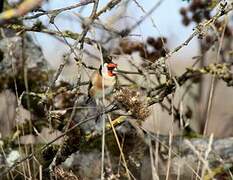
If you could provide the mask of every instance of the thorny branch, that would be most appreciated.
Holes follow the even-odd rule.
[[[43,11],[33,15],[20,18],[20,20],[28,20],[35,19],[42,16],[47,15],[51,15],[53,19],[61,13],[65,12],[66,11],[72,10],[80,7],[83,6],[93,3],[96,0],[87,0],[83,1],[74,5],[69,6],[62,8],[46,11],[42,10],[35,10],[38,11]]]
[[[13,24],[3,25],[0,27],[13,30],[19,33],[30,32],[36,32],[45,33],[51,35],[62,37],[69,38],[75,40],[77,40],[81,38],[81,34],[70,31],[63,31],[65,32],[59,31],[51,30],[44,27],[43,26],[43,25],[39,23],[40,24],[35,24],[34,26],[30,27],[28,27],[24,25]],[[84,38],[83,41],[88,44],[92,45],[95,41],[88,38]]]
[[[210,28],[213,23],[221,17],[228,14],[229,13],[233,10],[233,6],[232,5],[226,9],[224,8],[228,7],[226,5],[222,5],[222,2],[220,2],[220,8],[218,12],[210,19],[206,21],[199,23],[194,30],[194,32],[180,45],[175,48],[171,52],[166,55],[165,59],[166,59],[170,58],[173,54],[178,52],[179,51],[184,47],[188,45],[192,39],[198,35],[202,35],[202,33],[206,31],[209,27]]]

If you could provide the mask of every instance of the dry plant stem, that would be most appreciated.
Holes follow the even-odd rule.
[[[201,176],[202,180],[203,179],[205,174],[207,168],[208,170],[209,166],[209,165],[207,160],[208,156],[211,151],[211,147],[213,142],[213,134],[211,134],[209,139],[208,148],[206,149],[204,159],[204,160],[208,163],[204,165],[202,169]]]
[[[200,129],[205,129],[201,127],[204,127],[203,123],[204,119],[204,114],[202,106],[203,106],[202,101],[202,93],[204,89],[204,80],[202,76],[200,76],[200,79],[198,87],[198,93],[195,99],[198,104],[198,108],[197,112],[198,112],[197,116],[197,120],[198,118],[200,122]],[[205,64],[205,56],[204,45],[201,41],[200,39],[199,41],[199,45],[201,54],[200,58],[200,62],[198,67],[202,68]]]
[[[117,174],[120,174],[120,169],[121,159],[121,155],[119,156],[119,160],[118,167]],[[121,142],[121,149],[123,149],[124,148],[125,136],[124,134]]]
[[[211,77],[211,86],[209,96],[208,102],[206,119],[204,129],[203,135],[206,135],[208,130],[208,125],[210,120],[212,103],[214,94],[214,88],[216,83],[216,79],[215,75]],[[216,58],[215,63],[218,63],[219,61],[220,56],[220,52],[222,48],[224,39],[225,31],[227,23],[226,17],[225,19],[224,28],[222,34],[221,33],[221,38],[219,40],[219,47],[218,49]]]
[[[129,172],[129,169],[128,169],[126,160],[122,149],[121,146],[119,139],[116,132],[115,128],[113,124],[110,115],[109,117],[109,113],[107,116],[108,116],[109,123],[111,126],[111,128],[112,130],[116,141],[120,152],[120,157],[122,158],[124,167],[126,171],[127,176],[129,180],[131,179]]]
[[[169,177],[171,165],[171,157],[172,153],[170,152],[172,152],[172,148],[171,143],[172,145],[172,137],[173,139],[172,135],[173,136],[172,132],[169,132],[169,145],[168,156],[167,169],[166,176],[166,180],[169,180]]]
[[[156,168],[156,172],[158,172],[159,168],[159,141],[156,141],[155,145],[156,145],[154,153],[155,160],[155,164],[154,162]],[[160,131],[156,132],[156,137],[159,138],[159,132]]]
[[[196,155],[198,160],[200,160],[203,164],[204,166],[207,170],[209,174],[212,174],[212,172],[208,164],[208,161],[207,161],[203,158],[201,153],[197,150],[195,146],[193,146],[191,142],[187,140],[185,140],[185,142],[195,154]]]
[[[204,136],[207,135],[208,130],[208,126],[210,122],[210,119],[212,107],[213,99],[215,90],[214,86],[215,88],[216,82],[216,77],[214,74],[211,78],[211,84],[209,92],[208,102],[207,107],[206,116],[204,128],[203,134]]]
[[[170,131],[169,132],[169,147],[168,158],[167,167],[166,180],[170,179],[169,178],[170,169],[171,163],[171,157],[172,153],[171,155],[172,149],[172,145],[171,147],[173,139],[173,135],[174,129],[173,130],[174,120],[174,107],[173,109],[174,105],[174,94],[172,94],[171,100],[172,116],[172,126]],[[175,83],[178,84],[175,78],[174,79]],[[178,87],[179,87],[179,85],[175,85]]]
[[[104,114],[102,117],[102,140],[101,155],[101,180],[104,180],[104,167],[105,151],[105,126],[106,122],[105,120],[106,116]],[[103,88],[102,95],[102,103],[105,107],[106,104],[105,93],[105,85],[104,78],[102,78],[102,90]],[[104,62],[102,50],[100,44],[99,47],[101,55],[101,63],[102,67],[104,66]]]
[[[156,169],[155,162],[153,155],[153,149],[152,144],[150,139],[149,141],[149,146],[150,160],[151,165],[152,175],[153,180],[159,180],[159,177]]]
[[[169,145],[167,145],[169,140],[166,139],[169,139],[169,137],[157,134],[158,135],[155,135],[148,131],[144,128],[142,127],[138,127],[138,129],[140,129],[141,133],[140,131],[140,136],[144,134],[145,138],[146,141],[148,137],[149,139],[150,137],[150,139],[155,141],[157,145],[158,143],[159,145],[160,146],[161,146],[168,150],[170,149]],[[195,174],[198,179],[201,179],[199,175],[196,173],[195,169],[191,168],[193,167],[187,163],[184,164],[189,168],[187,169],[189,169]],[[176,157],[180,157],[179,153],[178,153],[171,149],[171,151],[172,155]],[[164,136],[166,140],[167,141],[164,141]],[[178,136],[179,140],[177,141],[180,141],[180,136],[179,138]],[[178,144],[180,144],[179,142]]]
[[[193,172],[197,177],[197,179],[202,179],[188,163],[191,159],[193,162],[197,162],[199,160],[203,163],[206,168],[207,166],[207,170],[209,174],[212,174],[212,170],[210,168],[216,165],[216,161],[217,159],[219,165],[218,166],[224,166],[224,164],[232,164],[233,162],[232,156],[233,152],[232,150],[233,150],[232,138],[220,139],[213,140],[213,142],[211,138],[210,140],[201,138],[197,139],[192,139],[188,140],[184,138],[180,137],[174,137],[174,140],[172,145],[174,149],[179,150],[182,156],[178,155],[178,153],[177,152],[172,150],[172,156],[173,165],[175,164],[179,164],[179,158],[181,159],[186,158],[185,162],[188,162],[184,164],[193,171]],[[150,133],[145,133],[154,140],[160,142],[158,143],[167,149],[169,149],[169,137],[167,136],[162,137],[162,135],[158,138]],[[201,153],[204,149],[205,151],[205,157],[209,157],[207,159],[203,158]],[[223,158],[215,158],[218,157],[218,156]],[[174,158],[178,156],[178,159]],[[175,168],[177,167],[172,167]]]

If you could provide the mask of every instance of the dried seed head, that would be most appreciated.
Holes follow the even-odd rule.
[[[148,108],[146,103],[141,99],[140,94],[138,91],[127,89],[129,88],[123,88],[121,89],[115,93],[115,100],[124,108],[131,113],[133,114],[131,115],[137,119],[143,120],[149,116],[150,112]]]
[[[54,171],[54,176],[57,178],[55,179],[62,180],[60,179],[65,180],[79,180],[79,178],[71,171],[67,171],[60,167],[56,167]]]

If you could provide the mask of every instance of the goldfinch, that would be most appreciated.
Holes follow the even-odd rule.
[[[84,123],[80,126],[82,130],[86,133],[89,133],[95,130],[100,131],[102,131],[102,120],[103,116],[99,114],[104,111],[104,107],[102,103],[101,102],[104,94],[107,97],[112,93],[115,87],[116,81],[116,73],[115,71],[117,67],[117,64],[113,63],[104,63],[103,67],[102,64],[99,69],[94,72],[91,76],[90,81],[88,92],[88,97],[85,97],[83,103],[79,104],[79,106],[85,107],[76,112],[75,120],[76,119],[78,123],[79,121],[83,119],[96,116],[95,120],[89,121]]]
[[[116,76],[116,72],[117,64],[113,63],[104,63],[103,67],[102,64],[99,69],[92,74],[90,81],[89,89],[88,93],[89,97],[91,97],[95,99],[97,103],[103,98],[103,95],[107,96],[111,94],[113,92],[116,82],[117,77]]]

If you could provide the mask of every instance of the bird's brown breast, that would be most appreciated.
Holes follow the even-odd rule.
[[[103,78],[98,72],[94,72],[91,78],[91,86],[89,90],[89,95],[93,97],[102,97],[103,93],[107,95],[107,94],[112,93],[110,92],[114,89],[115,79],[103,79]],[[103,90],[103,80],[104,82],[104,93]]]

